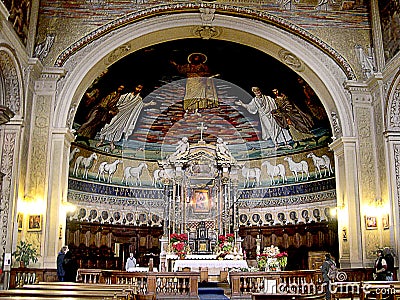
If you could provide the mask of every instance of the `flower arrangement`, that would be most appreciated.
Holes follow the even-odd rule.
[[[220,252],[229,253],[233,250],[234,238],[234,234],[227,234],[225,235],[219,235],[218,238],[218,247]]]
[[[174,233],[170,235],[170,250],[179,256],[179,258],[184,258],[185,256],[188,252],[188,247],[187,243],[188,241],[188,237],[186,233],[180,234]]]
[[[271,247],[265,247],[263,253],[258,254],[257,257],[257,262],[258,266],[260,269],[264,269],[268,271],[277,271],[285,268],[287,264],[287,256],[288,258],[287,252],[280,252],[279,248],[273,245],[269,246]]]
[[[287,265],[288,256],[287,252],[281,252],[277,254],[276,257],[278,260],[280,266],[283,271]]]

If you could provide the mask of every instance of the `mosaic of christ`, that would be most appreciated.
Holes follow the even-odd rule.
[[[108,153],[126,157],[162,160],[176,150],[176,145],[185,137],[191,145],[200,141],[215,145],[219,137],[237,160],[242,160],[296,152],[326,145],[331,141],[331,132],[327,115],[320,100],[308,84],[299,75],[277,60],[258,50],[230,42],[214,40],[188,39],[162,43],[133,53],[117,62],[104,71],[87,90],[81,102],[74,120],[74,128],[76,132],[76,142],[84,146]]]

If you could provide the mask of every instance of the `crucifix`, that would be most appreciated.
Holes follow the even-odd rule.
[[[198,127],[196,128],[199,129],[200,129],[200,139],[199,143],[203,143],[204,142],[203,139],[203,132],[207,129],[206,125],[205,127],[203,122],[200,123],[202,124]]]

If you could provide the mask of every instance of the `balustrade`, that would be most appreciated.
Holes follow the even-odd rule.
[[[270,272],[231,272],[229,275],[232,293],[232,299],[245,297],[257,293],[262,293],[275,294],[273,293],[286,294],[313,295],[319,294],[323,292],[321,276],[320,271],[308,270],[302,271],[292,271]]]
[[[129,285],[134,294],[144,294],[151,295],[156,294],[160,297],[179,298],[198,298],[198,281],[200,276],[200,272],[136,272],[114,271],[102,271],[101,275],[106,284],[122,284]],[[85,270],[81,270],[81,272],[85,272]]]

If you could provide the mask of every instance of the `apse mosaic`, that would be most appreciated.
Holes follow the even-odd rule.
[[[332,135],[327,115],[320,100],[308,84],[298,75],[280,62],[257,50],[237,44],[223,41],[190,39],[164,43],[143,49],[128,56],[111,66],[100,75],[86,91],[81,101],[74,120],[75,141],[71,148],[70,163],[70,186],[84,188],[86,181],[119,186],[118,191],[140,186],[156,188],[162,188],[162,179],[174,177],[173,170],[159,167],[177,159],[183,149],[192,149],[199,145],[224,152],[223,158],[236,164],[241,188],[250,188],[291,184],[325,179],[334,177],[333,155],[328,148]],[[92,190],[94,185],[87,185]],[[73,181],[74,178],[84,181]]]
[[[381,20],[382,34],[382,39],[384,47],[385,57],[388,61],[396,55],[400,49],[400,5],[399,1],[395,0],[379,0],[379,7]]]

